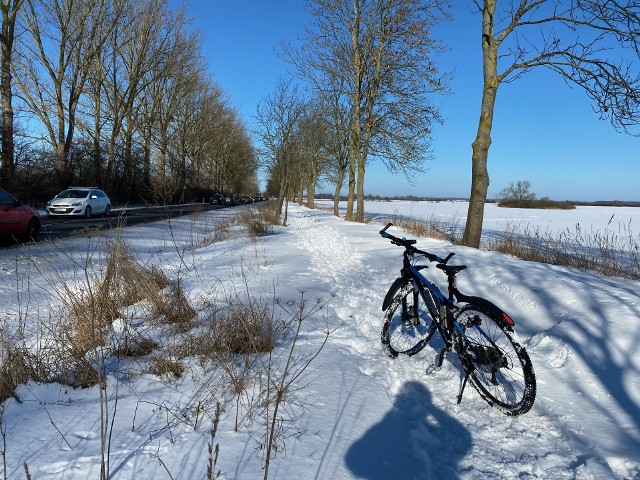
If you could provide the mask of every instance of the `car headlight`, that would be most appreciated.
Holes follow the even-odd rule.
[[[72,204],[70,205],[72,206],[80,206],[84,203],[82,202],[76,202]]]
[[[46,206],[51,206],[51,202],[49,200],[46,204]]]

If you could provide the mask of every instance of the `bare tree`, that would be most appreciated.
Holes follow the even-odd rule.
[[[339,217],[339,204],[341,192],[346,173],[349,166],[349,129],[348,129],[350,114],[337,102],[329,103],[329,112],[328,116],[331,133],[329,137],[328,153],[329,159],[326,172],[326,177],[335,185],[333,203],[333,214]]]
[[[106,0],[80,0],[72,2],[61,0],[26,0],[23,18],[27,32],[21,44],[18,81],[25,102],[42,123],[46,131],[45,137],[54,149],[56,157],[56,170],[60,184],[66,183],[69,177],[68,158],[73,143],[78,105],[94,60],[111,30],[105,28]]]
[[[514,80],[537,67],[545,67],[558,74],[568,83],[580,87],[594,103],[596,112],[603,118],[607,118],[616,126],[623,129],[640,121],[640,78],[623,52],[633,52],[637,58],[640,29],[640,6],[637,1],[557,0],[522,0],[507,2],[495,0],[473,0],[472,3],[482,19],[482,46],[484,83],[480,116],[476,137],[472,145],[472,181],[469,208],[462,243],[475,248],[479,247],[489,180],[487,165],[496,96],[500,85]]]
[[[509,186],[504,188],[498,195],[501,200],[500,204],[517,207],[523,207],[529,202],[535,200],[536,196],[531,190],[531,183],[528,181],[518,181],[515,183],[510,183]]]
[[[306,206],[310,208],[315,208],[315,192],[319,177],[322,171],[326,166],[329,153],[329,125],[320,104],[316,103],[310,106],[305,112],[300,121],[300,127],[298,133],[300,163],[299,167],[300,179],[299,189],[301,198],[304,190],[307,192],[306,201]]]
[[[258,106],[255,119],[259,127],[258,136],[261,141],[261,155],[272,179],[277,179],[278,189],[277,213],[282,214],[284,202],[291,193],[291,181],[297,154],[296,136],[300,121],[305,111],[306,106],[296,86],[289,80],[280,80],[273,93],[263,100]],[[286,225],[287,217],[287,211],[286,206],[282,225]]]
[[[444,17],[445,0],[311,0],[314,25],[307,31],[306,44],[299,54],[289,56],[304,76],[312,79],[312,83],[320,91],[333,96],[326,88],[342,87],[340,102],[345,105],[343,111],[349,112],[349,189],[346,218],[353,219],[353,205],[357,194],[356,221],[364,221],[364,180],[367,163],[370,157],[382,159],[390,170],[409,172],[418,168],[429,155],[429,134],[432,123],[442,121],[432,101],[433,95],[446,92],[446,78],[439,73],[433,62],[434,55],[442,51],[442,46],[431,34],[432,27]]]
[[[162,122],[163,108],[170,105],[170,118],[180,118],[180,108],[179,103],[175,103],[182,95],[200,90],[206,82],[203,78],[203,73],[204,68],[199,53],[201,44],[199,33],[189,33],[184,30],[187,24],[179,23],[173,27],[173,32],[167,39],[165,46],[157,52],[158,59],[153,64],[154,69],[146,73],[149,79],[139,98],[140,106],[138,118],[139,130],[143,144],[143,153],[142,180],[145,190],[149,190],[151,175],[151,156],[154,137],[158,127],[165,128]],[[169,98],[170,102],[165,102],[165,98]],[[206,142],[206,136],[201,141]]]
[[[0,34],[0,46],[1,50],[0,67],[0,93],[2,104],[2,145],[0,175],[0,181],[9,182],[13,176],[14,158],[14,113],[12,103],[12,60],[15,26],[18,13],[23,4],[23,0],[7,0],[0,2],[0,11],[2,15],[2,28]]]
[[[121,77],[114,79],[121,87],[113,89],[114,101],[121,113],[121,129],[124,144],[123,159],[123,176],[122,183],[126,196],[135,193],[135,178],[138,167],[135,163],[133,152],[134,136],[141,130],[139,122],[142,104],[142,99],[146,96],[146,92],[163,74],[162,65],[167,55],[172,52],[174,41],[185,21],[182,11],[175,13],[170,11],[166,0],[145,0],[143,1],[130,3],[126,15],[128,28],[127,35],[127,42],[123,44],[118,54],[121,67]]]

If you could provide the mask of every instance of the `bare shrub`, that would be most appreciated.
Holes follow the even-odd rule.
[[[294,386],[300,379],[311,363],[316,359],[327,343],[331,331],[326,327],[323,332],[324,336],[321,342],[310,355],[300,356],[299,351],[302,325],[308,322],[330,302],[317,297],[314,301],[308,301],[305,297],[305,293],[301,292],[299,301],[276,302],[284,313],[286,319],[285,324],[291,329],[286,329],[282,333],[292,333],[283,351],[282,363],[275,368],[275,359],[273,355],[269,355],[268,363],[263,367],[266,375],[266,388],[262,395],[263,409],[265,424],[264,440],[263,444],[264,452],[264,479],[267,480],[272,455],[284,448],[284,443],[288,435],[285,418],[282,411],[292,411],[286,407],[295,403]],[[290,412],[284,415],[292,416]]]
[[[276,211],[274,207],[274,202],[269,201],[265,202],[262,202],[257,205],[256,209],[261,218],[262,218],[267,222],[272,225],[280,225],[281,221],[280,216]]]

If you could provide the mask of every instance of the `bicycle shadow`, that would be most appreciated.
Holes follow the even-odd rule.
[[[472,438],[470,433],[459,421],[431,403],[431,395],[424,385],[418,382],[412,381],[404,384],[397,396],[392,408],[379,423],[373,426],[349,448],[345,457],[346,465],[356,477],[371,480],[387,480],[391,478],[414,479],[459,479],[458,463],[472,448]]]

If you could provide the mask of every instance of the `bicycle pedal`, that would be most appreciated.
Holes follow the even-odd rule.
[[[426,370],[426,374],[430,376],[434,375],[442,368],[440,367],[433,364],[432,364],[428,366]]]

